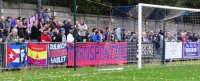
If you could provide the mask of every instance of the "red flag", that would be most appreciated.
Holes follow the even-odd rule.
[[[6,67],[8,65],[15,60],[18,56],[18,54],[13,51],[9,46],[5,46],[7,47],[6,60],[7,58],[6,63]]]

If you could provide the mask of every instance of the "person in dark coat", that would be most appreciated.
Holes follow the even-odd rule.
[[[65,34],[66,38],[67,36],[68,35],[70,30],[72,30],[71,19],[69,19],[64,21],[64,25],[63,28],[64,28],[66,33]]]
[[[160,35],[156,33],[155,34],[153,37],[153,42],[156,50],[158,54],[160,53],[157,51],[161,51],[159,50],[161,46],[160,44],[161,40],[161,39]]]
[[[55,29],[53,29],[52,43],[53,42],[62,42],[62,35],[56,27]]]
[[[156,49],[160,48],[160,36],[157,34],[156,34],[153,36],[154,40],[153,38],[153,43],[155,43],[155,47]]]
[[[20,23],[17,28],[18,32],[18,36],[21,38],[25,38],[27,33],[26,30],[27,29],[23,27],[22,23]]]
[[[34,23],[31,29],[31,37],[30,35],[31,42],[38,42],[40,39],[40,35],[41,31],[40,33],[37,21],[32,22]]]

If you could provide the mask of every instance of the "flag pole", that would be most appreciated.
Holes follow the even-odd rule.
[[[165,62],[165,50],[166,52],[165,47],[165,43],[166,31],[166,24],[164,19],[163,24],[163,42],[162,40],[163,45],[162,54],[163,52],[162,57],[162,63],[164,66]],[[164,14],[165,18],[167,14],[167,9],[165,9]]]
[[[74,69],[76,72],[76,38],[77,34],[76,31],[77,33],[76,28],[76,8],[77,10],[76,4],[76,0],[74,0]]]

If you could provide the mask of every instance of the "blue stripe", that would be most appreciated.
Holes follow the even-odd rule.
[[[20,49],[21,46],[23,46],[27,47],[27,44],[8,44],[7,45],[11,47],[9,48],[16,49]]]

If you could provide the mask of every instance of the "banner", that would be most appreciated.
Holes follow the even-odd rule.
[[[50,44],[49,45],[49,53],[48,51],[49,59],[48,57],[49,61],[48,59],[49,63],[50,64],[68,64],[66,63],[67,57],[67,48],[66,43],[52,43]]]
[[[127,62],[127,42],[118,42],[114,43],[93,43],[81,44],[77,44],[77,59],[76,57],[77,66],[82,66],[97,65],[101,65],[118,64],[122,64]],[[73,47],[74,46],[70,45],[68,47],[68,66],[73,66],[74,64],[74,56]]]
[[[153,48],[154,48],[152,43],[148,43],[150,44],[147,43],[146,44],[142,44],[142,57],[146,57],[153,56],[154,51]]]
[[[182,58],[182,42],[166,42],[165,53],[165,59],[171,59],[178,58]]]
[[[183,58],[198,58],[199,56],[199,47],[198,43],[194,42],[190,42],[188,43],[184,43],[183,52]]]
[[[6,49],[6,66],[9,67],[19,67],[23,66],[27,64],[27,44],[7,44]]]
[[[42,44],[28,43],[28,63],[33,64],[40,66],[43,66],[47,64],[47,44]]]

